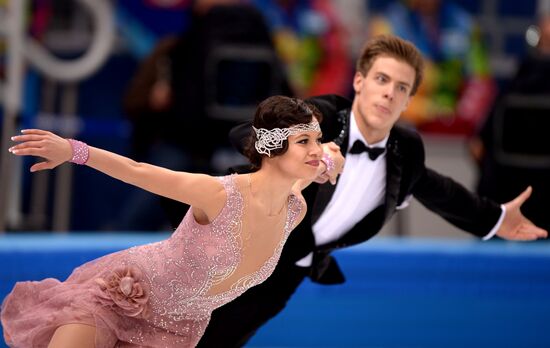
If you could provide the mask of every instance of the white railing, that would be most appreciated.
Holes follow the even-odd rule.
[[[27,0],[8,0],[4,8],[0,8],[0,33],[5,39],[7,49],[6,56],[6,80],[3,84],[1,103],[3,107],[3,122],[0,155],[0,233],[5,232],[7,220],[15,220],[19,219],[21,188],[20,182],[21,176],[21,163],[17,164],[14,157],[9,155],[7,149],[10,145],[10,137],[15,133],[17,126],[17,119],[20,114],[24,76],[24,67],[26,62],[51,80],[67,84],[67,91],[73,90],[76,83],[90,76],[101,67],[108,57],[112,49],[115,35],[115,26],[113,12],[111,4],[108,0],[74,0],[87,9],[91,16],[93,29],[92,39],[89,47],[80,58],[69,60],[59,59],[33,39],[25,36],[24,19],[26,14],[24,10],[27,6]],[[55,199],[53,229],[64,230],[69,226],[70,202],[70,190],[65,187],[56,188],[56,195]],[[58,171],[56,181],[66,187],[71,182],[72,174],[70,169]],[[77,93],[68,93],[63,99],[70,98],[66,103],[74,107],[77,102]],[[63,117],[76,117],[71,115]]]
[[[103,0],[76,0],[89,10],[93,21],[94,33],[92,36],[92,41],[89,48],[83,56],[77,59],[68,61],[56,58],[52,55],[42,46],[34,40],[30,39],[25,40],[25,56],[32,65],[38,69],[45,75],[55,80],[65,82],[73,82],[82,80],[94,73],[104,62],[111,51],[114,40],[115,27],[110,2]]]

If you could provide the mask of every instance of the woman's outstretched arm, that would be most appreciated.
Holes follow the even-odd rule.
[[[86,165],[104,173],[114,178],[159,195],[186,203],[204,211],[208,217],[215,217],[225,202],[225,193],[221,184],[217,179],[208,175],[174,171],[145,163],[137,162],[131,159],[105,150],[89,146],[89,154]],[[22,156],[32,156],[43,157],[45,161],[34,164],[30,170],[35,171],[52,169],[65,162],[70,161],[73,157],[73,149],[69,141],[51,132],[37,129],[22,130],[22,135],[13,136],[12,140],[19,143],[8,150],[15,155]]]

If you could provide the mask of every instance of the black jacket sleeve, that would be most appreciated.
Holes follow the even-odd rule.
[[[439,215],[447,221],[459,228],[480,237],[486,236],[496,224],[502,212],[500,205],[493,201],[475,194],[468,190],[463,186],[452,179],[424,166],[424,149],[422,141],[418,135],[417,146],[421,146],[422,160],[416,163],[414,179],[411,183],[411,192],[418,201],[428,209]]]

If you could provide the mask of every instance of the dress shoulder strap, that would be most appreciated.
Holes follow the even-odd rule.
[[[298,219],[299,219],[303,211],[306,207],[303,201],[294,195],[292,193],[289,198],[287,218],[287,222],[285,227],[288,233],[289,232],[296,227],[297,223],[299,223]]]
[[[215,232],[221,233],[225,230],[226,232],[229,231],[233,234],[238,232],[242,218],[244,207],[244,203],[242,195],[235,182],[236,174],[232,174],[230,175],[218,177],[223,186],[226,193],[226,202],[220,213],[213,222],[212,226]]]

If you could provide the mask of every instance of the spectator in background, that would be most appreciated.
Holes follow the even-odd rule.
[[[550,146],[547,131],[550,126],[550,106],[547,101],[550,96],[550,25],[550,11],[539,16],[537,26],[529,29],[526,36],[533,48],[521,62],[516,74],[511,80],[507,87],[497,100],[491,113],[477,135],[470,142],[471,153],[480,166],[480,177],[478,185],[478,193],[496,200],[505,200],[513,196],[516,189],[529,185],[533,186],[533,194],[522,208],[523,213],[536,224],[548,230],[550,226],[550,215],[542,208],[548,204],[550,196]]]
[[[353,73],[352,59],[348,52],[347,36],[343,27],[330,0],[252,0],[251,2],[262,12],[270,28],[277,52],[285,64],[290,84],[294,93],[301,97],[331,93],[343,95],[351,95],[352,91],[349,82]]]
[[[276,63],[266,68],[264,62],[245,64],[239,64],[237,60],[251,62],[254,58],[237,56],[234,61],[224,60],[214,61],[221,54],[218,47],[259,47],[271,49],[276,57],[268,29],[260,13],[251,6],[237,0],[196,0],[191,5],[191,18],[189,27],[179,37],[169,37],[161,40],[149,57],[143,62],[128,89],[124,102],[126,113],[133,124],[132,147],[132,156],[138,160],[177,170],[218,174],[227,167],[239,163],[233,162],[216,167],[213,158],[222,149],[231,149],[227,139],[228,130],[238,122],[252,117],[256,104],[272,94],[291,95],[287,82]],[[164,228],[164,216],[158,205],[150,203],[157,198],[145,192],[140,192],[131,198],[120,219],[118,229],[133,229],[137,227],[154,230]],[[222,118],[213,114],[212,95],[220,105],[226,103],[248,103],[251,107],[242,109],[236,119]],[[176,202],[162,200],[164,210],[169,212],[168,217],[183,214],[188,208]],[[229,156],[229,161],[243,161],[234,151],[235,156]],[[150,214],[149,210],[158,208],[161,214]],[[269,74],[279,76],[270,80],[264,77]]]
[[[471,134],[479,123],[485,118],[492,104],[496,90],[495,82],[491,77],[479,30],[471,15],[452,1],[430,0],[398,0],[390,4],[385,11],[371,20],[370,31],[372,36],[391,33],[414,43],[419,49],[426,60],[425,79],[416,96],[402,116],[402,120],[410,123],[422,130],[450,133]]]

